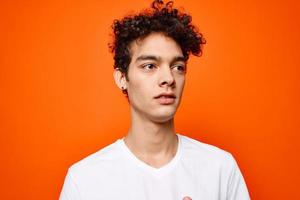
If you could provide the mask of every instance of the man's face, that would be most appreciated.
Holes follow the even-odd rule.
[[[130,46],[131,60],[128,70],[128,81],[125,82],[132,111],[144,118],[145,117],[156,122],[164,122],[172,119],[180,103],[185,81],[185,76],[186,64],[180,46],[171,38],[166,36],[161,33],[153,33],[142,39],[132,42]]]

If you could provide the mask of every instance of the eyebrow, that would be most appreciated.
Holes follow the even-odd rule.
[[[142,56],[137,57],[136,62],[146,60],[160,61],[161,59],[162,58],[157,56],[151,55],[140,55]],[[182,56],[177,56],[172,59],[172,63],[180,61],[186,62],[186,59]]]
[[[148,60],[152,60],[157,61],[161,60],[161,58],[156,56],[150,55],[142,55],[138,57],[137,56],[136,62],[139,61]]]

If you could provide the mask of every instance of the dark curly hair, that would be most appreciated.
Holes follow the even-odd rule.
[[[154,0],[151,5],[151,8],[132,16],[127,16],[120,20],[114,20],[112,27],[114,37],[114,41],[108,45],[114,56],[114,68],[118,68],[122,72],[126,74],[126,78],[128,79],[127,74],[128,67],[131,61],[131,58],[129,46],[131,42],[137,39],[146,37],[148,35],[153,32],[160,32],[173,39],[178,43],[182,50],[184,58],[188,60],[190,52],[194,55],[199,56],[202,54],[202,45],[206,43],[202,35],[195,26],[191,24],[192,19],[191,16],[173,7],[173,0],[166,3],[161,0]]]

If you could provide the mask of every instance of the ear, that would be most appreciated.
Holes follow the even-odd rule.
[[[115,82],[117,85],[121,90],[126,89],[127,89],[127,87],[126,78],[124,73],[120,71],[121,70],[117,68],[115,69],[114,70],[113,74]]]

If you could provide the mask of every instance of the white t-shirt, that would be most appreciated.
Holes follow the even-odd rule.
[[[206,144],[200,142],[185,136],[177,134],[179,143],[176,154],[172,160],[167,164],[160,168],[155,168],[138,159],[129,149],[126,145],[123,138],[104,148],[80,161],[69,168],[60,196],[60,200],[181,200],[185,197],[189,197],[193,200],[246,200],[250,199],[244,180],[236,162],[231,154],[216,147]]]

